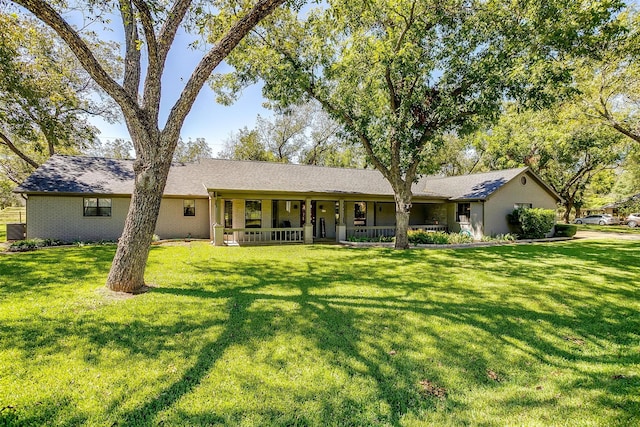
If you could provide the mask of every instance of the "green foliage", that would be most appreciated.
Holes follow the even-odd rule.
[[[21,163],[26,163],[30,172],[53,153],[75,153],[91,144],[95,140],[98,130],[88,122],[88,115],[98,115],[108,121],[116,120],[114,104],[101,99],[102,94],[75,58],[64,46],[53,32],[38,22],[20,15],[0,13],[0,152],[1,166],[7,176],[15,182],[24,179],[24,171],[20,171]],[[86,34],[95,49],[94,53],[109,70],[118,70],[118,61],[114,53],[118,51],[114,45],[100,41],[94,35]]]
[[[555,237],[572,237],[576,234],[578,229],[577,225],[569,224],[556,224],[555,227]]]
[[[510,223],[516,225],[518,229],[518,234],[520,238],[529,239],[540,239],[545,237],[553,228],[555,221],[555,210],[536,208],[522,208],[515,209],[508,217]]]
[[[408,238],[410,243],[415,245],[420,244],[438,244],[442,245],[453,244],[464,244],[473,242],[473,238],[466,234],[459,233],[433,232],[421,230],[408,230]]]
[[[594,190],[611,188],[611,170],[620,165],[626,153],[627,148],[620,135],[609,127],[597,122],[584,115],[578,103],[566,103],[550,109],[539,111],[524,111],[514,104],[508,104],[498,122],[488,131],[478,133],[468,140],[474,145],[476,153],[481,153],[481,168],[494,170],[515,167],[528,166],[546,182],[563,199],[567,221],[573,208],[583,204],[586,190],[590,185],[595,184]]]
[[[494,236],[484,235],[482,236],[481,241],[486,242],[513,242],[517,240],[518,236],[514,234],[508,233],[504,234],[499,234]]]
[[[152,247],[145,279],[153,285],[146,294],[128,297],[102,289],[116,248],[110,246],[71,247],[2,256],[0,266],[0,425],[67,425],[188,426],[207,425],[410,426],[513,425],[603,426],[637,425],[640,352],[640,299],[633,279],[640,276],[638,242],[585,240],[539,245],[501,246],[463,250],[397,251],[386,249],[345,249],[334,246],[305,246],[217,248],[205,243]]]
[[[8,249],[9,252],[23,252],[36,250],[45,247],[58,246],[63,243],[59,240],[49,239],[44,239],[34,238],[36,239],[31,239],[16,241],[11,244]]]
[[[428,173],[439,169],[438,155],[445,133],[465,134],[497,119],[504,98],[515,99],[530,107],[545,106],[573,92],[570,65],[559,60],[570,50],[587,51],[586,43],[620,6],[619,2],[580,2],[550,1],[545,3],[504,1],[484,2],[385,0],[331,0],[327,8],[296,13],[286,9],[275,15],[264,28],[251,34],[226,60],[235,68],[234,73],[214,80],[212,85],[223,103],[230,102],[243,86],[264,80],[263,94],[281,109],[311,99],[317,100],[331,117],[342,126],[350,141],[362,145],[369,161],[389,181],[398,201],[399,215],[403,215],[411,202],[411,188],[419,173]],[[405,230],[398,230],[396,247],[406,247]]]

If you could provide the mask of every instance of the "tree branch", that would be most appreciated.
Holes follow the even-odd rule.
[[[46,1],[40,0],[12,0],[13,2],[22,6],[28,10],[50,27],[62,38],[76,56],[86,70],[92,77],[120,106],[125,111],[125,115],[141,117],[139,108],[136,99],[131,97],[128,92],[113,79],[104,69],[95,57],[90,49],[80,37],[76,30],[67,23]]]
[[[14,153],[31,166],[35,168],[39,167],[38,163],[36,162],[15,146],[11,140],[2,132],[0,132],[0,143],[6,146]]]
[[[140,82],[141,72],[141,59],[140,52],[137,45],[138,39],[138,35],[137,26],[132,5],[130,0],[120,0],[120,9],[121,17],[124,29],[125,39],[125,63],[123,83],[123,88],[132,99],[137,99]]]
[[[212,72],[220,63],[254,26],[280,6],[286,0],[259,0],[257,4],[245,15],[231,27],[227,33],[202,59],[190,77],[177,102],[171,110],[163,133],[169,133],[176,137],[168,140],[177,139],[181,126],[190,110],[199,92]]]

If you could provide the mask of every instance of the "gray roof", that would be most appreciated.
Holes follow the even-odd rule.
[[[218,191],[256,191],[290,193],[325,193],[336,194],[393,195],[391,187],[378,170],[348,169],[248,161],[238,161],[215,159],[206,159],[196,163],[176,164],[171,168],[164,194],[168,196],[207,196],[207,189]],[[117,160],[104,158],[55,155],[38,169],[14,191],[21,193],[99,194],[126,195],[133,191],[133,160]],[[526,167],[484,173],[451,177],[424,177],[413,186],[414,197],[420,197],[454,200],[484,200],[499,188],[525,171],[531,173]]]

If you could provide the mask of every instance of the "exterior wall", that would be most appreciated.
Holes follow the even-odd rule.
[[[470,220],[471,230],[470,230],[474,239],[479,239],[483,236],[484,232],[484,203],[480,202],[471,203],[471,215]]]
[[[323,238],[321,227],[321,219],[324,219],[325,225],[325,233],[324,238],[335,238],[336,234],[335,201],[323,201],[316,201],[316,238]]]
[[[488,235],[504,234],[510,232],[506,216],[514,210],[514,204],[519,203],[531,203],[533,208],[556,209],[556,201],[554,197],[536,182],[532,175],[524,174],[527,182],[523,185],[521,182],[521,177],[517,177],[503,186],[500,190],[495,193],[485,202],[484,211],[484,233]]]
[[[161,203],[160,210],[155,232],[161,239],[184,238],[189,237],[199,239],[206,239],[210,238],[209,227],[209,199],[195,199],[195,216],[184,216],[183,203],[183,199],[170,199],[164,198]]]
[[[376,213],[376,226],[395,226],[396,219],[395,214],[395,203],[377,202],[375,206],[377,210]]]
[[[110,217],[83,217],[83,197],[51,196],[40,196],[30,195],[27,200],[27,238],[46,238],[62,240],[66,242],[83,241],[116,240],[121,236],[129,206],[130,198],[112,198],[112,208]]]
[[[129,197],[110,197],[112,201],[111,217],[83,217],[83,196],[46,196],[30,195],[27,201],[27,238],[45,238],[58,239],[66,242],[81,241],[117,240],[121,236],[130,201]],[[183,199],[163,199],[160,210],[155,233],[163,239],[178,238],[183,238],[190,234],[194,238],[209,238],[209,216],[208,199],[196,199],[196,217],[183,217]]]

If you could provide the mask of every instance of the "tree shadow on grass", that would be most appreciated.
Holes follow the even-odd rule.
[[[638,303],[638,294],[621,281],[638,272],[637,267],[607,271],[607,267],[632,262],[632,250],[606,254],[601,243],[580,244],[580,252],[560,244],[546,247],[513,246],[450,252],[345,250],[340,248],[311,249],[299,259],[274,261],[269,255],[240,257],[231,260],[191,261],[189,267],[194,273],[192,282],[160,285],[138,299],[156,296],[185,297],[205,307],[212,301],[224,301],[228,318],[207,320],[185,319],[170,327],[140,321],[128,323],[102,322],[96,314],[72,330],[98,346],[108,342],[141,356],[154,357],[168,350],[166,337],[183,332],[197,333],[216,326],[222,330],[214,339],[204,339],[197,349],[182,349],[183,354],[197,353],[180,377],[132,409],[121,411],[115,402],[108,411],[120,425],[145,425],[158,423],[162,413],[176,406],[181,399],[195,392],[231,346],[244,346],[254,355],[264,343],[283,332],[306,337],[323,356],[324,362],[356,381],[375,385],[375,395],[365,397],[382,404],[364,415],[363,402],[346,391],[332,390],[340,399],[332,399],[329,392],[317,395],[323,408],[318,418],[301,411],[298,418],[281,409],[254,409],[266,424],[381,424],[400,425],[405,414],[419,415],[445,405],[450,410],[464,410],[465,405],[459,383],[447,378],[447,371],[466,376],[466,387],[500,387],[487,378],[487,370],[497,370],[495,349],[520,351],[524,361],[535,361],[574,373],[580,382],[565,386],[568,394],[581,387],[602,391],[618,401],[640,384],[637,375],[614,381],[576,363],[634,366],[640,363],[640,355],[629,352],[612,354],[606,346],[627,346],[637,342],[640,320],[631,308]],[[175,411],[176,423],[238,424],[245,415],[241,410],[195,414]],[[580,273],[566,269],[557,278],[564,286],[540,288],[535,284],[547,282],[555,258],[567,263],[578,262],[599,276],[604,284],[581,279]],[[39,330],[15,323],[2,333],[3,343],[33,350],[31,337]],[[65,350],[56,344],[69,330],[52,318],[51,335],[35,345],[49,346],[53,352]],[[446,389],[447,399],[424,394],[419,385],[423,379]],[[485,286],[467,286],[465,268],[473,271],[473,278],[480,274],[496,277]],[[536,398],[512,403],[522,410],[551,404]],[[630,403],[616,409],[614,413],[633,419]],[[504,298],[496,298],[494,283],[509,294]],[[263,361],[279,368],[281,361],[274,357]],[[341,251],[333,258],[324,251]],[[289,394],[302,393],[292,385]],[[288,311],[277,311],[284,306],[296,308]],[[597,299],[596,295],[621,297]],[[227,281],[232,276],[247,280]],[[461,423],[473,421],[458,417]],[[134,338],[147,337],[142,343]]]
[[[624,317],[630,311],[628,306],[612,306],[610,302],[576,301],[571,291],[546,291],[545,295],[562,303],[586,304],[591,309],[558,313],[543,309],[532,309],[518,303],[505,306],[484,298],[488,294],[465,289],[463,284],[447,283],[448,291],[465,295],[468,301],[464,302],[431,299],[424,289],[430,283],[423,277],[405,277],[398,281],[393,275],[393,270],[381,266],[373,272],[362,270],[371,266],[371,251],[354,251],[346,268],[343,261],[311,260],[306,263],[306,271],[294,270],[287,266],[253,260],[209,265],[195,263],[192,267],[214,278],[236,273],[251,278],[258,284],[250,288],[230,291],[234,299],[242,298],[244,307],[254,306],[256,302],[293,303],[300,308],[294,315],[313,320],[313,327],[295,331],[314,341],[317,348],[334,355],[330,362],[352,375],[365,377],[377,384],[378,398],[390,408],[388,414],[379,414],[388,424],[399,425],[403,415],[435,407],[435,401],[423,398],[417,385],[423,375],[436,384],[447,384],[437,369],[425,369],[418,360],[391,356],[395,350],[392,342],[375,340],[375,334],[365,330],[363,325],[386,324],[400,337],[397,341],[400,353],[420,350],[403,333],[402,324],[395,319],[406,313],[414,316],[434,318],[468,329],[480,331],[484,341],[516,349],[538,361],[571,370],[582,377],[594,379],[597,375],[571,365],[576,361],[601,364],[630,365],[639,361],[635,355],[620,356],[611,354],[586,354],[568,341],[576,337],[563,336],[557,330],[568,330],[596,346],[603,342],[601,332],[606,330],[610,341],[624,345],[633,341],[635,335],[627,333],[640,327],[638,317]],[[588,252],[583,255],[572,253],[570,249],[559,247],[531,250],[526,247],[506,247],[466,254],[466,262],[476,266],[500,258],[509,263],[528,259],[524,274],[531,280],[546,277],[539,265],[543,260],[560,256],[584,260],[583,256],[594,256]],[[447,362],[458,360],[456,368],[463,371],[473,364],[476,385],[487,385],[486,372],[494,367],[488,357],[478,352],[474,353],[460,338],[443,336],[434,330],[423,330],[425,335],[431,334],[440,354],[445,354]],[[378,261],[419,266],[421,261],[441,269],[449,268],[452,263],[450,257],[439,259],[414,252],[404,253],[383,250],[375,253]],[[350,281],[365,285],[388,286],[395,296],[374,296],[331,293],[331,284]],[[221,297],[221,292],[159,287],[152,292],[192,296],[205,299]],[[627,388],[605,381],[592,381],[593,387],[605,388],[608,393],[624,394]],[[230,319],[227,334],[239,327],[256,313],[235,313],[235,321]],[[338,413],[349,416],[344,409],[328,403],[323,420],[330,424]],[[150,406],[159,409],[175,402],[192,388],[180,386],[169,390],[178,392],[170,402]],[[204,373],[215,364],[215,360],[203,356],[198,363],[198,372]],[[266,289],[278,285],[294,292],[277,294]],[[244,334],[245,340],[262,338],[260,330]],[[625,331],[614,331],[611,322],[625,322]],[[463,403],[456,401],[453,393],[449,398],[449,404],[461,409]],[[606,291],[613,294],[631,292],[624,288]],[[616,263],[627,257],[608,257],[608,262]],[[617,274],[604,277],[614,282],[622,278]],[[528,327],[532,324],[542,325],[534,332]],[[511,270],[523,271],[521,264]],[[268,314],[263,322],[271,323]],[[146,404],[140,411],[148,413]],[[499,273],[508,276],[509,271]]]

